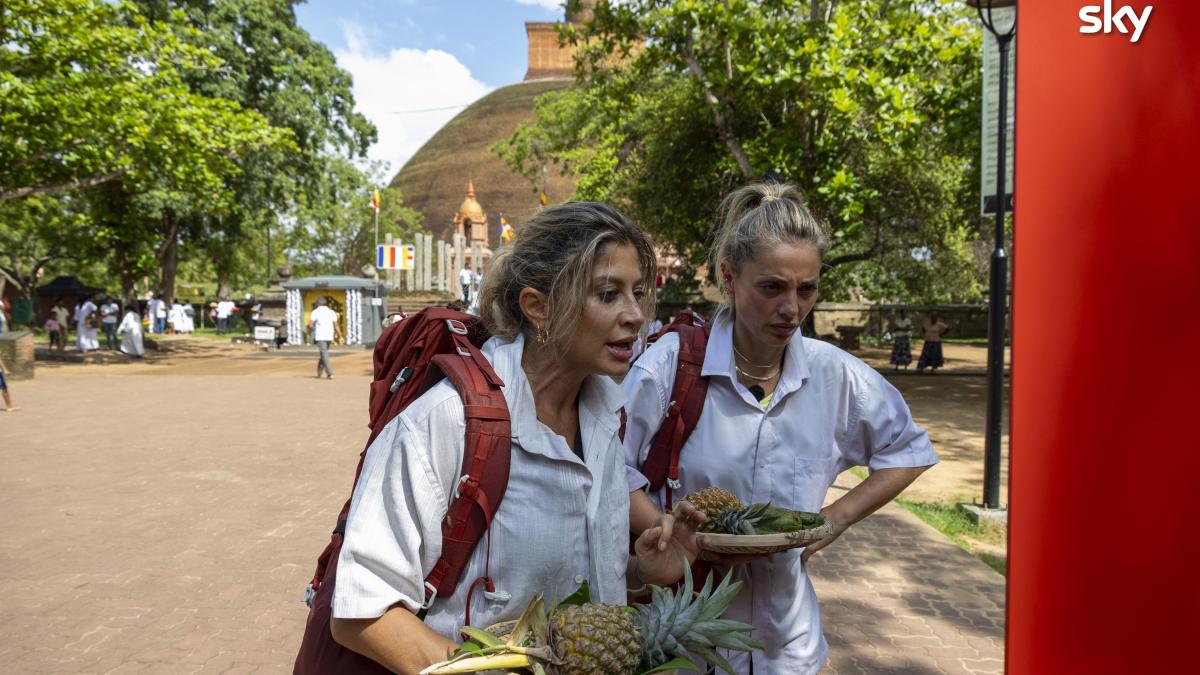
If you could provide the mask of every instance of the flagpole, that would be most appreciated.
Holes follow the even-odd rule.
[[[373,212],[375,246],[374,251],[375,256],[378,256],[379,244],[379,215],[381,204],[381,199],[376,199],[377,190],[373,188],[372,200]],[[387,318],[387,309],[385,300],[382,307],[375,309],[379,318],[380,331],[383,327],[383,323]],[[379,297],[379,290],[380,280],[377,268],[375,280],[373,284],[374,296],[377,300]]]

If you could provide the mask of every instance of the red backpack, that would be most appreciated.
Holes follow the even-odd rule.
[[[700,375],[712,324],[701,314],[687,307],[669,323],[648,339],[651,344],[670,332],[678,333],[680,345],[677,368],[666,416],[651,442],[647,458],[640,470],[649,480],[651,490],[656,491],[666,486],[664,509],[669,512],[672,507],[672,490],[679,489],[679,460],[681,449],[694,429],[702,413],[709,381]]]
[[[478,349],[489,336],[476,317],[449,309],[427,308],[385,329],[374,349],[374,373],[369,402],[371,432],[366,448],[392,419],[443,377],[449,378],[463,399],[466,422],[466,441],[460,480],[442,528],[443,552],[425,580],[425,599],[417,616],[423,619],[435,598],[452,595],[476,545],[486,532],[507,488],[511,449],[509,412],[501,388],[504,384]],[[390,673],[376,662],[340,645],[331,637],[330,626],[337,565],[350,505],[349,498],[342,509],[329,543],[320,556],[306,599],[311,608],[293,674]],[[482,583],[487,591],[495,591],[491,578],[485,576],[473,581],[471,587]],[[364,447],[355,475],[356,485],[367,453]]]

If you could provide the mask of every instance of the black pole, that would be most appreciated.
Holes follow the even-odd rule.
[[[265,286],[269,287],[271,278],[270,269],[272,257],[271,236],[271,228],[268,222],[266,229],[266,254],[265,277]]]
[[[991,20],[991,9],[989,5],[988,20],[983,22],[996,38],[1000,54],[997,159],[994,235],[995,245],[991,258],[989,301],[988,368],[985,446],[984,489],[983,501],[986,509],[1000,509],[1001,431],[1004,380],[1004,352],[1006,333],[1008,260],[1004,247],[1004,223],[1007,206],[1005,179],[1006,175],[1007,88],[1009,50],[1015,31],[1015,21],[1012,29],[1005,34],[997,33]]]

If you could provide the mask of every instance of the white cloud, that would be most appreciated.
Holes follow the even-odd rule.
[[[542,7],[544,9],[555,11],[556,10],[560,10],[563,6],[565,0],[516,0],[517,3],[523,5],[530,5]]]
[[[374,123],[378,130],[378,140],[369,150],[370,159],[386,161],[390,164],[388,175],[393,175],[429,138],[467,105],[489,92],[491,88],[472,76],[468,68],[453,55],[441,50],[395,49],[384,55],[373,51],[362,27],[349,21],[342,25],[346,48],[335,49],[338,65],[352,74],[356,109]]]

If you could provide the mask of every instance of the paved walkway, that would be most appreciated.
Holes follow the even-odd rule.
[[[863,673],[951,674],[1003,672],[1005,587],[1003,577],[894,502],[852,528],[834,543],[811,558],[810,571],[821,605],[826,634],[831,648],[830,662],[823,672],[840,675]],[[859,481],[852,474],[843,474],[828,496],[834,500]]]
[[[133,364],[39,366],[35,380],[11,383],[22,412],[0,415],[0,509],[12,527],[0,541],[0,596],[6,600],[0,623],[0,673],[287,673],[297,647],[306,613],[298,600],[347,491],[365,432],[368,352],[334,357],[335,381],[307,377],[314,364],[301,359],[265,357],[250,353],[196,354]],[[999,672],[1002,651],[1003,579],[906,512],[890,505],[814,558],[812,565],[833,651],[828,672]]]

